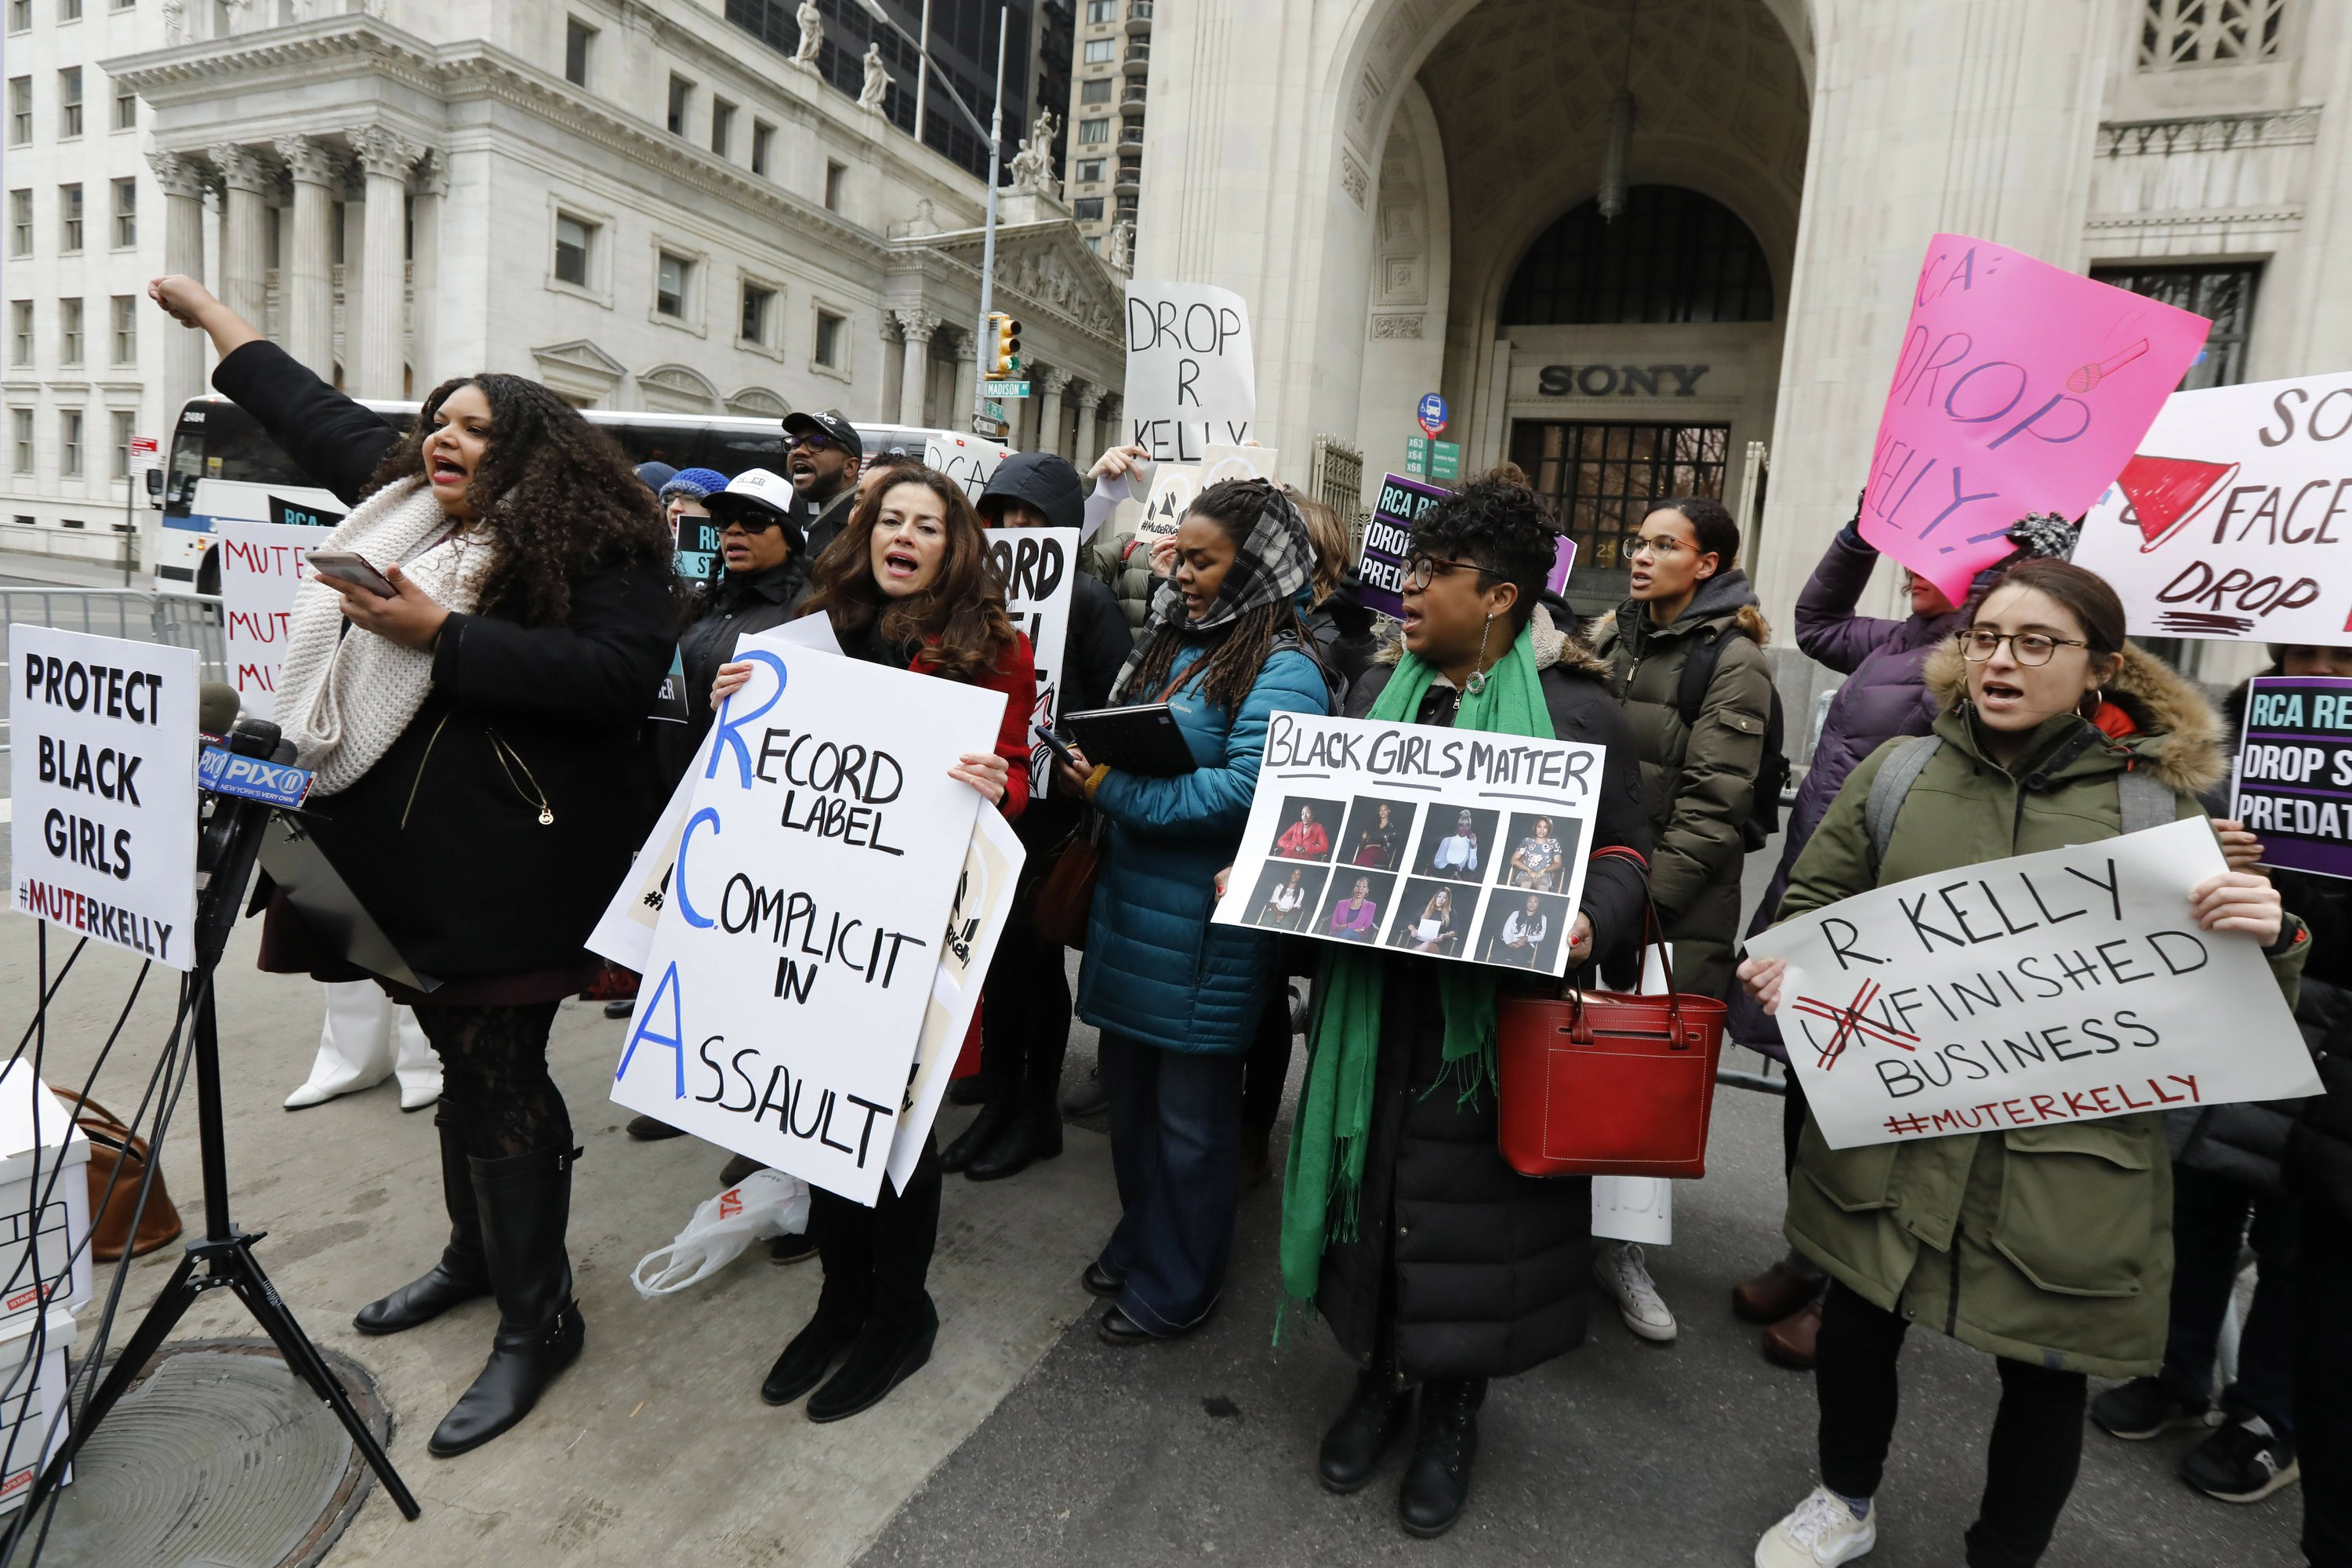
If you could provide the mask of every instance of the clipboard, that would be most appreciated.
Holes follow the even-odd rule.
[[[1056,727],[1057,732],[1075,743],[1091,763],[1146,776],[1172,777],[1194,771],[1197,764],[1168,702],[1096,710],[1063,714]]]

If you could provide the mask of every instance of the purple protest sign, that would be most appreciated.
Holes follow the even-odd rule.
[[[1367,521],[1357,571],[1360,585],[1360,601],[1366,608],[1392,618],[1402,619],[1401,595],[1411,526],[1452,491],[1389,473],[1385,475],[1373,515]]]
[[[2352,678],[2259,677],[2251,681],[2232,786],[2232,814],[2263,841],[2264,865],[2352,879]]]
[[[1562,535],[1556,545],[1554,563],[1547,579],[1547,589],[1555,595],[1564,595],[1574,563],[1577,549],[1576,542],[1572,537]]]

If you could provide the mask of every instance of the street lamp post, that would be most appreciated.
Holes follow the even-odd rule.
[[[972,343],[975,361],[974,402],[971,411],[973,433],[978,433],[986,401],[983,391],[986,365],[981,361],[992,308],[992,279],[995,251],[1008,12],[1000,6],[994,102],[989,125],[984,127],[945,74],[940,73],[943,92],[989,146],[989,165],[978,314]],[[918,142],[923,134],[922,89],[934,68],[929,58],[928,38],[915,39],[883,8],[882,0],[858,0],[864,11],[917,47],[923,75],[919,79]]]

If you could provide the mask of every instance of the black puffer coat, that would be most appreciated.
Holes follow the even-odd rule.
[[[740,638],[777,628],[796,617],[812,591],[804,552],[795,550],[783,563],[749,578],[727,572],[701,601],[701,613],[679,637],[678,649],[683,672],[688,719],[685,724],[661,722],[649,727],[658,752],[666,792],[679,778],[707,736],[714,718],[709,697],[719,667],[730,658]]]
[[[388,752],[350,788],[313,802],[314,839],[415,971],[442,980],[593,968],[597,961],[582,948],[648,828],[656,802],[639,732],[675,648],[669,562],[584,563],[571,582],[571,611],[564,626],[532,626],[494,606],[449,617],[434,650],[432,690]],[[257,341],[235,350],[215,368],[214,385],[256,417],[306,474],[351,504],[398,433],[379,416],[331,389],[274,344]],[[329,979],[358,977],[310,942],[298,917],[280,905],[263,933],[264,968],[309,970]]]
[[[1429,1092],[1443,1070],[1438,960],[1384,953],[1382,1023],[1372,1118],[1360,1202],[1359,1238],[1326,1249],[1317,1305],[1343,1347],[1362,1362],[1373,1352],[1384,1291],[1392,1292],[1399,1367],[1403,1381],[1516,1374],[1579,1346],[1585,1334],[1591,1266],[1591,1181],[1581,1178],[1529,1179],[1514,1172],[1497,1152],[1496,1100],[1490,1091],[1467,1107],[1449,1089]],[[1611,691],[1608,668],[1582,647],[1546,629],[1538,641],[1543,689],[1557,738],[1603,745],[1608,754],[1593,841],[1649,853],[1649,833],[1637,792],[1638,764],[1631,727]],[[1618,945],[1640,927],[1643,878],[1632,862],[1613,858],[1591,866],[1582,903],[1601,949]],[[1394,670],[1384,662],[1369,669],[1349,695],[1349,716],[1365,717]],[[1420,721],[1451,726],[1454,693],[1433,686]]]

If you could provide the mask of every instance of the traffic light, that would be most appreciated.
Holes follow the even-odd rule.
[[[1017,378],[1021,369],[1020,346],[1020,323],[1005,312],[992,312],[989,318],[990,331],[990,376],[993,379]]]

